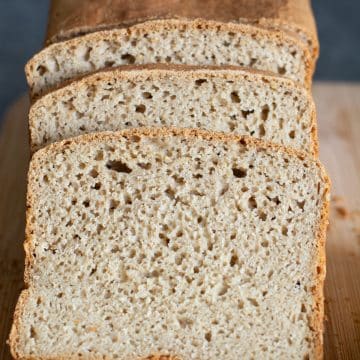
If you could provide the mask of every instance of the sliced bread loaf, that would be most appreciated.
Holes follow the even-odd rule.
[[[284,32],[267,29],[249,24],[231,23],[208,20],[167,19],[165,20],[151,20],[124,28],[116,28],[95,32],[50,45],[34,56],[26,66],[26,73],[32,96],[37,97],[62,82],[103,68],[129,64],[167,63],[193,65],[234,65],[269,71],[275,74],[280,74],[306,85],[310,85],[313,68],[312,56],[306,46],[296,38]]]
[[[289,150],[248,138],[190,130],[152,129],[132,129],[116,133],[100,133],[83,136],[51,145],[35,153],[31,162],[29,175],[26,252],[26,282],[28,287],[20,297],[10,338],[12,353],[17,359],[75,359],[80,358],[103,359],[142,359],[146,358],[199,359],[242,359],[246,358],[309,359],[322,358],[324,252],[325,229],[327,221],[328,180],[319,162]]]
[[[31,108],[29,117],[32,150],[36,150],[46,144],[85,133],[109,130],[113,131],[130,127],[151,126],[171,126],[229,132],[254,136],[292,147],[313,154],[317,154],[317,137],[314,105],[308,91],[290,80],[260,72],[229,67],[225,68],[200,68],[184,66],[170,66],[159,65],[118,68],[93,74],[48,94],[39,99]]]

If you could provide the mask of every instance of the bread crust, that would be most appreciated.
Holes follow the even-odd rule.
[[[84,43],[94,43],[106,39],[112,40],[124,36],[131,34],[132,32],[139,33],[158,32],[165,29],[169,31],[173,29],[186,29],[189,31],[201,29],[208,30],[239,33],[258,39],[266,38],[270,39],[280,46],[282,45],[295,46],[299,48],[304,66],[305,72],[304,84],[307,88],[311,88],[312,77],[314,66],[314,62],[310,53],[306,45],[293,37],[282,31],[275,31],[266,29],[248,24],[233,23],[199,19],[192,20],[176,19],[165,19],[163,20],[151,20],[140,23],[127,28],[116,28],[108,30],[101,30],[52,44],[33,56],[28,62],[25,67],[25,72],[31,95],[34,98],[40,95],[35,92],[33,88],[34,82],[32,75],[38,65],[45,61],[46,57],[55,55],[58,49],[65,48],[76,48]]]
[[[33,209],[36,195],[30,185],[38,178],[39,168],[41,168],[41,159],[47,157],[49,153],[56,153],[80,144],[99,143],[108,140],[118,140],[123,138],[129,141],[137,141],[139,137],[182,137],[189,140],[200,138],[212,142],[239,142],[243,145],[251,148],[255,148],[259,151],[268,151],[279,152],[283,154],[313,163],[318,169],[324,188],[323,198],[320,218],[316,235],[318,250],[314,264],[314,274],[317,279],[316,285],[312,290],[314,302],[314,309],[313,316],[310,320],[310,326],[313,332],[314,340],[314,358],[323,359],[323,330],[324,306],[323,287],[326,269],[325,264],[325,248],[326,230],[328,223],[328,218],[330,194],[330,180],[324,168],[318,159],[311,158],[305,153],[250,137],[231,134],[217,133],[196,129],[156,128],[136,128],[113,132],[107,132],[88,134],[49,145],[35,153],[30,163],[28,177],[29,184],[28,188],[25,239],[24,245],[25,253],[25,284],[27,289],[22,292],[15,310],[14,320],[9,339],[12,354],[15,359],[31,360],[36,359],[20,353],[18,348],[20,335],[22,313],[32,287],[31,271],[34,261],[32,254],[33,248],[33,232],[32,223]],[[36,358],[42,360],[54,360],[77,359],[77,357],[69,357],[65,356]],[[162,359],[161,355],[154,354],[153,359]],[[169,358],[176,360],[176,356]]]
[[[285,77],[268,72],[235,66],[200,66],[165,64],[150,64],[148,65],[127,65],[115,68],[109,68],[97,71],[91,74],[72,79],[61,84],[55,89],[50,91],[39,99],[35,100],[30,109],[29,116],[30,145],[32,153],[37,150],[39,146],[34,143],[33,136],[36,108],[39,106],[47,106],[52,102],[51,99],[54,95],[60,100],[69,89],[79,89],[86,86],[95,85],[99,82],[103,83],[114,78],[123,80],[142,81],[146,79],[155,79],[173,77],[180,79],[188,78],[196,80],[199,76],[203,76],[207,78],[222,78],[234,81],[246,80],[251,81],[263,81],[275,87],[281,86],[293,88],[302,93],[306,96],[311,108],[311,140],[312,144],[311,149],[305,151],[318,157],[318,143],[316,113],[315,105],[310,92],[299,84]]]
[[[308,45],[314,59],[318,57],[318,41],[316,27],[311,7],[310,0],[258,0],[254,1],[244,0],[222,0],[187,0],[183,1],[169,0],[149,0],[145,2],[138,0],[89,0],[52,0],[49,18],[46,41],[46,45],[91,32],[118,27],[126,27],[151,20],[168,19],[174,18],[192,20],[197,19],[211,20],[223,22],[232,22],[249,23],[275,31],[279,29],[291,33]]]

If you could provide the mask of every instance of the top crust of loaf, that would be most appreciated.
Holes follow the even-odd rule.
[[[137,0],[112,0],[108,1],[102,0],[52,0],[46,42],[48,44],[95,31],[115,27],[124,27],[152,20],[177,18],[182,19],[201,19],[225,22],[239,22],[250,23],[274,30],[279,28],[287,32],[292,32],[308,45],[314,59],[318,57],[318,41],[316,27],[311,8],[310,0],[239,0],[235,1],[231,0],[220,1],[216,0],[187,0],[183,1],[171,0],[164,1],[160,0],[149,0],[145,2]]]
[[[315,340],[316,344],[314,358],[321,359],[323,355],[322,340],[324,311],[323,306],[323,286],[325,275],[325,245],[326,229],[328,221],[330,181],[323,167],[319,161],[294,150],[252,138],[236,135],[209,132],[195,129],[152,128],[140,128],[114,132],[109,132],[90,134],[52,144],[36,152],[30,164],[29,179],[36,179],[40,169],[42,159],[48,156],[82,144],[95,144],[107,141],[119,141],[123,138],[127,141],[138,141],[141,137],[182,137],[190,141],[199,137],[210,142],[239,142],[244,146],[266,152],[279,152],[291,157],[296,157],[303,161],[305,166],[312,164],[318,168],[320,177],[324,185],[324,192],[321,211],[321,215],[316,235],[318,246],[318,257],[316,262],[318,267],[317,284],[312,290],[317,307],[316,311],[311,321],[311,326],[317,335]],[[21,295],[15,311],[14,321],[9,340],[13,357],[19,359],[34,359],[31,357],[25,357],[18,352],[19,333],[21,319],[24,315],[23,309],[29,294],[27,289]],[[32,225],[28,221],[26,229],[26,239],[24,244],[26,255],[25,283],[28,288],[32,286],[29,271],[32,265]],[[27,219],[32,216],[32,206],[35,195],[32,191],[30,182],[27,201]],[[177,356],[163,356],[155,354],[146,359],[161,360],[177,360]],[[55,359],[69,359],[65,354]],[[54,359],[50,356],[45,359]]]

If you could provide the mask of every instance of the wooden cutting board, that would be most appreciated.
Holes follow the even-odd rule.
[[[314,87],[314,94],[318,109],[321,158],[327,168],[333,183],[332,192],[333,196],[327,244],[327,278],[325,287],[326,305],[325,359],[360,359],[360,85],[325,83],[317,83]],[[0,359],[10,359],[9,349],[5,342],[8,336],[12,320],[12,315],[18,295],[23,285],[22,279],[24,258],[22,246],[24,230],[25,214],[26,173],[29,159],[28,146],[27,121],[28,101],[24,96],[9,110],[2,125],[0,137]]]

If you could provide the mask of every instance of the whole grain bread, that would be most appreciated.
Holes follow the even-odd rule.
[[[91,32],[117,27],[125,27],[150,20],[178,18],[187,19],[203,19],[224,22],[233,22],[248,23],[275,31],[280,29],[294,36],[307,45],[315,60],[318,55],[318,41],[316,28],[310,0],[222,0],[185,0],[181,1],[175,0],[149,0],[145,1],[135,0],[99,0],[52,0],[48,26],[46,44],[65,40]]]
[[[307,46],[296,38],[283,31],[276,31],[250,24],[224,22],[200,19],[195,20],[181,19],[164,19],[162,20],[150,20],[123,28],[116,28],[98,31],[50,45],[34,56],[26,65],[27,80],[30,87],[31,95],[36,98],[67,80],[109,67],[131,64],[141,65],[145,64],[164,63],[194,65],[227,65],[244,66],[255,69],[268,71],[285,76],[308,87],[310,86],[313,69],[313,61]]]
[[[17,359],[141,359],[145,358],[160,359],[240,359],[245,358],[320,359],[322,355],[323,305],[323,283],[325,272],[324,246],[328,207],[329,181],[319,162],[294,151],[249,138],[197,130],[147,129],[142,128],[113,133],[90,134],[53,144],[36,152],[31,161],[29,173],[26,251],[26,288],[20,297],[10,338],[12,354]]]
[[[209,67],[205,68],[185,66],[149,65],[147,66],[129,66],[98,72],[68,84],[42,97],[31,107],[29,116],[31,145],[33,151],[50,143],[85,133],[121,130],[125,128],[142,126],[151,127],[171,126],[183,128],[201,128],[207,130],[220,131],[252,136],[295,148],[313,154],[317,155],[317,142],[315,110],[309,91],[288,79],[257,71],[250,71],[234,67]]]

